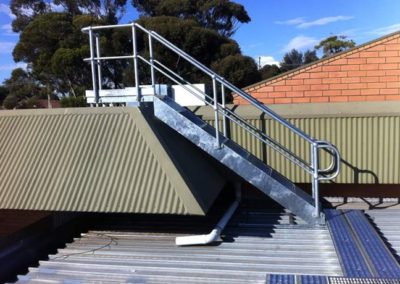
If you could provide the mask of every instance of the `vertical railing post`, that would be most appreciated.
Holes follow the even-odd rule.
[[[93,91],[95,95],[95,104],[97,105],[99,102],[99,92],[96,80],[95,58],[95,54],[93,38],[93,31],[91,27],[89,29],[89,34],[90,54],[91,69],[92,75],[92,81]]]
[[[318,144],[314,141],[311,145],[311,149],[312,167],[313,171],[312,178],[312,195],[314,199],[315,205],[315,217],[319,217],[320,213],[319,192],[319,165],[318,148]]]
[[[212,76],[213,86],[213,98],[214,102],[213,107],[214,108],[215,130],[216,144],[217,148],[220,148],[221,144],[220,145],[219,126],[219,122],[218,107],[219,103],[218,102],[217,93],[217,89],[215,75]]]
[[[225,91],[225,87],[223,82],[221,82],[221,95],[222,103],[223,113],[224,113],[222,117],[223,125],[223,133],[226,138],[227,136],[227,124],[225,108],[226,108]]]
[[[96,33],[95,36],[96,50],[97,64],[98,85],[98,87],[99,93],[102,89],[102,78],[101,65],[101,61],[99,58],[101,57],[100,50],[100,37],[99,33]]]
[[[140,87],[139,77],[138,70],[138,60],[136,36],[136,30],[135,23],[132,23],[132,43],[133,53],[134,69],[135,87],[136,89],[137,101],[139,104],[141,100]]]
[[[156,95],[155,84],[155,78],[154,61],[153,51],[152,42],[152,36],[149,32],[148,36],[149,48],[149,54],[151,73],[151,81],[154,94],[155,95]]]

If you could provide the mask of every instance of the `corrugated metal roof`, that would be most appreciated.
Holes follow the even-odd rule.
[[[197,162],[205,168],[207,162],[188,148],[174,149],[160,144],[158,129],[162,129],[161,125],[144,117],[143,112],[136,108],[84,108],[80,109],[5,111],[0,112],[0,208],[20,209],[107,212],[190,214],[204,214],[208,209],[222,188],[224,181],[217,173],[200,172],[195,174],[201,179],[212,178],[205,189],[202,183],[189,183],[191,172],[197,169],[187,164]],[[177,151],[186,151],[192,160],[173,158]],[[182,139],[178,135],[169,137],[182,144]],[[168,130],[163,129],[161,134]]]
[[[261,209],[247,209],[243,206],[230,222],[223,234],[223,241],[214,245],[185,247],[178,247],[173,243],[177,235],[173,230],[168,231],[170,224],[162,224],[148,218],[132,221],[130,230],[124,227],[124,231],[119,230],[121,223],[113,225],[115,230],[93,230],[83,234],[54,255],[50,255],[48,261],[41,261],[39,267],[30,269],[27,275],[19,277],[19,283],[47,281],[67,281],[83,283],[91,282],[152,283],[265,283],[267,274],[273,273],[341,276],[342,272],[330,235],[326,227],[312,228],[306,226],[302,220],[294,217],[294,225],[289,225],[289,215],[278,211]],[[187,219],[183,221],[175,220],[182,230],[186,229],[186,234],[193,233],[192,227],[198,234],[206,222],[191,222]],[[156,232],[160,227],[164,229],[164,233]]]
[[[376,227],[378,231],[383,239],[387,244],[394,256],[400,264],[400,209],[394,209],[388,208],[390,209],[381,209],[367,210],[366,213],[370,218],[372,222]]]

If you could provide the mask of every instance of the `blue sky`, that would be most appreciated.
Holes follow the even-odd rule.
[[[262,64],[279,62],[285,52],[293,48],[304,50],[311,48],[322,39],[332,34],[346,35],[358,44],[368,41],[392,32],[400,31],[400,0],[337,0],[333,1],[311,0],[296,1],[292,0],[235,0],[245,6],[252,20],[247,24],[241,24],[233,37],[239,44],[243,53],[257,59],[261,57]],[[13,18],[8,8],[9,0],[0,0],[0,82],[9,77],[11,70],[17,66],[25,67],[24,63],[15,63],[12,58],[12,50],[18,39],[18,34],[13,33],[10,26]],[[120,21],[127,22],[137,18],[137,14],[132,8],[128,8],[126,15]]]

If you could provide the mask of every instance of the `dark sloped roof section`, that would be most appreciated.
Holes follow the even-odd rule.
[[[182,176],[182,169],[178,170],[170,155],[165,151],[154,132],[147,123],[139,109],[135,108],[86,108],[76,109],[5,111],[0,113],[0,209],[20,209],[93,212],[117,212],[167,214],[188,214],[201,215],[205,214],[215,198],[214,196],[198,197],[202,193],[192,192],[200,188],[187,183]],[[222,177],[220,182],[215,184],[213,190],[218,194],[223,186]],[[189,167],[181,167],[189,171]]]

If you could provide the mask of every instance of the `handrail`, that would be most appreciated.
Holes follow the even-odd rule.
[[[308,173],[312,175],[313,196],[315,204],[316,217],[320,215],[319,204],[318,181],[323,180],[329,180],[334,178],[340,173],[340,154],[337,148],[328,142],[314,139],[297,127],[281,117],[272,110],[250,95],[237,87],[210,69],[166,39],[154,31],[148,30],[137,23],[130,23],[130,24],[84,27],[81,31],[89,33],[90,52],[90,57],[83,60],[91,62],[93,89],[96,95],[96,101],[98,101],[98,92],[101,87],[101,76],[99,64],[102,60],[110,60],[133,59],[134,63],[135,82],[138,101],[140,101],[138,60],[145,63],[150,66],[152,86],[155,87],[155,71],[159,72],[195,96],[214,109],[215,115],[215,135],[218,147],[221,147],[219,127],[219,116],[221,115],[224,123],[223,134],[226,137],[225,118],[229,120],[243,128],[257,139],[270,147],[301,168]],[[267,115],[290,131],[310,144],[311,148],[311,161],[308,162],[247,121],[239,115],[225,106],[225,100],[219,103],[217,97],[217,84],[221,84],[221,91],[223,95],[226,88],[240,96],[263,113]],[[154,58],[152,43],[153,39],[157,41],[170,50],[194,66],[207,75],[212,79],[212,86],[213,96],[201,91],[175,72]],[[100,56],[100,52],[98,36],[96,33],[96,41],[93,40],[93,32],[105,29],[123,28],[128,27],[132,29],[132,55],[114,56]],[[148,35],[149,43],[149,60],[138,54],[136,43],[136,28]],[[322,149],[332,156],[330,165],[323,169],[319,169],[320,156],[319,149]],[[96,63],[98,68],[99,86],[96,85],[95,67]],[[96,48],[92,47],[95,43]],[[186,86],[190,84],[190,88]]]
[[[288,159],[297,165],[301,167],[309,173],[313,172],[308,163],[294,153],[271,138],[266,135],[260,130],[244,120],[244,119],[237,114],[227,108],[223,108],[221,104],[219,109],[218,107],[218,112],[226,116],[229,120],[242,127],[247,127],[251,129],[245,129],[255,137],[268,145],[283,155]],[[160,63],[160,66],[167,70],[170,74],[165,73],[162,69],[156,66],[153,66],[155,69],[182,87],[187,91],[196,97],[201,100],[202,98],[195,92],[175,79],[171,75],[175,76],[187,83],[187,81],[164,65]],[[206,93],[202,91],[194,86],[192,86],[196,91],[202,94],[213,102],[213,98]],[[140,55],[138,55],[138,58],[147,64],[151,66],[151,63]],[[204,102],[210,106],[214,105],[206,100]],[[230,115],[225,115],[228,113]],[[233,116],[234,118],[230,117]],[[240,122],[236,121],[239,120]]]
[[[326,150],[328,153],[334,156],[332,159],[330,166],[324,169],[320,169],[319,172],[323,175],[319,177],[319,180],[330,180],[336,178],[340,172],[340,161],[341,159],[340,154],[336,146],[333,145],[325,141],[318,141],[318,148]]]

